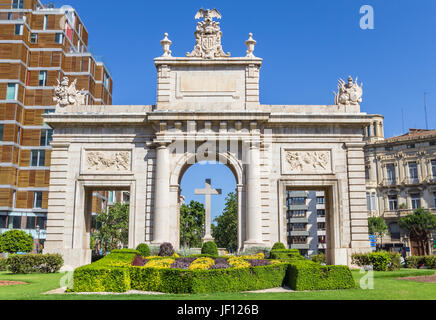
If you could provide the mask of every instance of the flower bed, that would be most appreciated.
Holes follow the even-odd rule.
[[[296,253],[292,251],[288,254],[281,252],[287,260],[264,260],[263,255],[232,257],[215,257],[206,255],[180,258],[176,256],[166,257],[140,257],[137,251],[129,250],[114,252],[95,263],[76,269],[74,273],[74,292],[123,292],[131,290],[150,291],[169,293],[198,293],[235,292],[257,290],[279,287],[286,284],[295,290],[343,289],[354,287],[354,281],[348,268],[344,266],[323,266],[299,257],[295,260]]]

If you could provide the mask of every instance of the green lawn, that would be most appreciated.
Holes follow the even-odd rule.
[[[415,282],[402,280],[397,280],[398,277],[415,276],[420,275],[431,275],[436,272],[433,270],[413,270],[403,269],[403,270],[392,272],[375,272],[374,283],[374,290],[368,290],[356,289],[327,291],[305,292],[273,293],[257,293],[253,294],[235,293],[204,294],[186,295],[156,295],[152,296],[144,295],[78,295],[72,294],[50,295],[45,295],[42,293],[58,288],[60,280],[63,274],[39,275],[40,274],[26,275],[16,275],[0,272],[0,280],[21,281],[30,283],[26,285],[4,287],[0,287],[0,300],[8,299],[21,300],[29,299],[36,300],[83,300],[96,299],[119,300],[124,299],[135,300],[139,299],[150,300],[259,300],[369,300],[383,300],[400,299],[404,300],[425,299],[436,300],[436,284]],[[358,285],[362,276],[358,271],[353,271],[353,275]]]

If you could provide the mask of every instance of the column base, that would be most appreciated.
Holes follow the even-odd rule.
[[[202,242],[203,244],[207,242],[215,242],[214,236],[213,238],[211,235],[207,235],[202,238]]]
[[[45,254],[60,254],[64,260],[64,264],[60,271],[71,271],[79,267],[86,265],[91,264],[92,254],[92,249],[76,249],[64,248],[62,249],[44,249],[43,252]]]
[[[263,247],[267,246],[263,242],[254,240],[248,240],[243,243],[243,246],[242,251],[244,251],[250,248],[257,247]]]

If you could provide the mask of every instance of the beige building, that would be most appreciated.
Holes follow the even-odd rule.
[[[368,143],[365,148],[365,156],[367,191],[367,206],[371,216],[380,216],[384,218],[389,228],[389,233],[380,244],[386,249],[394,248],[401,253],[402,247],[408,254],[417,255],[423,254],[414,240],[410,238],[408,234],[399,228],[398,220],[420,207],[425,208],[436,214],[436,130],[411,129],[407,134],[385,139],[372,129],[366,131]],[[433,252],[433,240],[429,244]]]

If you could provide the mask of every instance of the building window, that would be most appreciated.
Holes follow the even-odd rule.
[[[296,237],[291,237],[291,244],[306,244],[307,242],[307,237],[301,236],[294,236]]]
[[[51,129],[44,129],[46,130],[41,130],[40,142],[40,146],[49,146],[51,141],[52,141],[53,130]]]
[[[288,199],[288,205],[292,206],[299,205],[305,205],[306,203],[306,198],[302,197],[293,197]]]
[[[389,210],[392,211],[397,210],[398,208],[398,196],[396,195],[390,195],[388,196],[389,206]]]
[[[420,194],[411,194],[411,201],[412,209],[414,210],[420,208],[421,208],[421,199]]]
[[[47,71],[40,71],[39,76],[39,86],[46,86],[47,84]]]
[[[8,219],[8,229],[21,229],[21,221],[22,217],[20,216],[10,216],[9,214]]]
[[[37,216],[36,222],[36,226],[40,228],[40,230],[45,230],[46,228],[46,220],[47,220],[45,216]]]
[[[24,7],[24,3],[23,5],[24,0],[13,0],[12,3],[12,9],[23,9]]]
[[[23,24],[16,24],[15,27],[15,35],[23,35]]]
[[[304,210],[294,210],[292,211],[291,212],[291,218],[305,218],[306,216],[306,211]]]
[[[0,124],[0,141],[3,141],[4,125],[4,124]]]
[[[43,30],[47,30],[47,23],[48,17],[46,14],[44,17],[43,26]]]
[[[7,215],[3,214],[0,214],[0,229],[6,229],[7,227]]]
[[[391,146],[387,146],[389,147],[385,147],[385,151],[392,151],[393,149],[393,147]]]
[[[43,193],[41,192],[34,192],[34,199],[33,208],[40,208],[38,209],[42,208]]]
[[[323,197],[317,197],[316,201],[317,199],[317,204],[321,204],[319,205],[325,204],[325,198]]]
[[[415,162],[410,162],[408,163],[409,171],[409,175],[410,179],[414,180],[418,179],[418,174],[417,163]]]
[[[393,184],[395,182],[396,178],[395,169],[395,165],[393,164],[388,164],[386,165],[387,175],[387,179],[389,184]]]
[[[7,89],[6,100],[17,100],[18,96],[18,84],[14,83],[9,83]]]
[[[326,244],[326,236],[322,235],[324,236],[318,236],[318,243],[322,244]]]
[[[38,41],[38,34],[36,33],[31,33],[30,36],[30,43],[32,44],[36,44]]]
[[[104,85],[107,90],[109,90],[109,77],[107,73],[105,71],[104,74]]]
[[[36,223],[36,217],[34,216],[27,216],[26,221],[26,229],[32,230],[35,229]]]
[[[21,144],[21,127],[18,127],[17,134],[17,143],[20,144]]]
[[[431,162],[432,170],[432,174],[433,178],[436,178],[436,160],[432,160]]]
[[[130,192],[122,192],[122,203],[129,203],[130,201]]]
[[[113,204],[114,203],[115,195],[115,191],[109,191],[108,198],[109,204]]]
[[[59,44],[63,44],[63,34],[61,33],[56,33],[55,36],[55,43]]]
[[[433,196],[434,204],[434,208],[436,208],[436,193],[434,193]]]
[[[325,210],[323,209],[318,209],[317,212],[317,217],[325,217]]]
[[[376,211],[377,209],[376,198],[376,194],[374,191],[371,195],[371,210]]]
[[[370,194],[368,191],[366,194],[367,210],[370,211],[371,211],[371,205]]]
[[[412,149],[416,147],[416,145],[414,144],[411,144],[407,145],[408,150],[409,149]]]
[[[318,222],[317,225],[318,230],[321,231],[325,231],[326,229],[326,223],[324,222]]]
[[[43,167],[45,164],[45,150],[32,150],[31,153],[31,161],[30,166],[33,167]]]
[[[307,231],[306,226],[306,224],[300,223],[295,223],[297,224],[292,224],[292,231]]]
[[[430,144],[430,146],[436,146],[436,141],[431,141]]]

